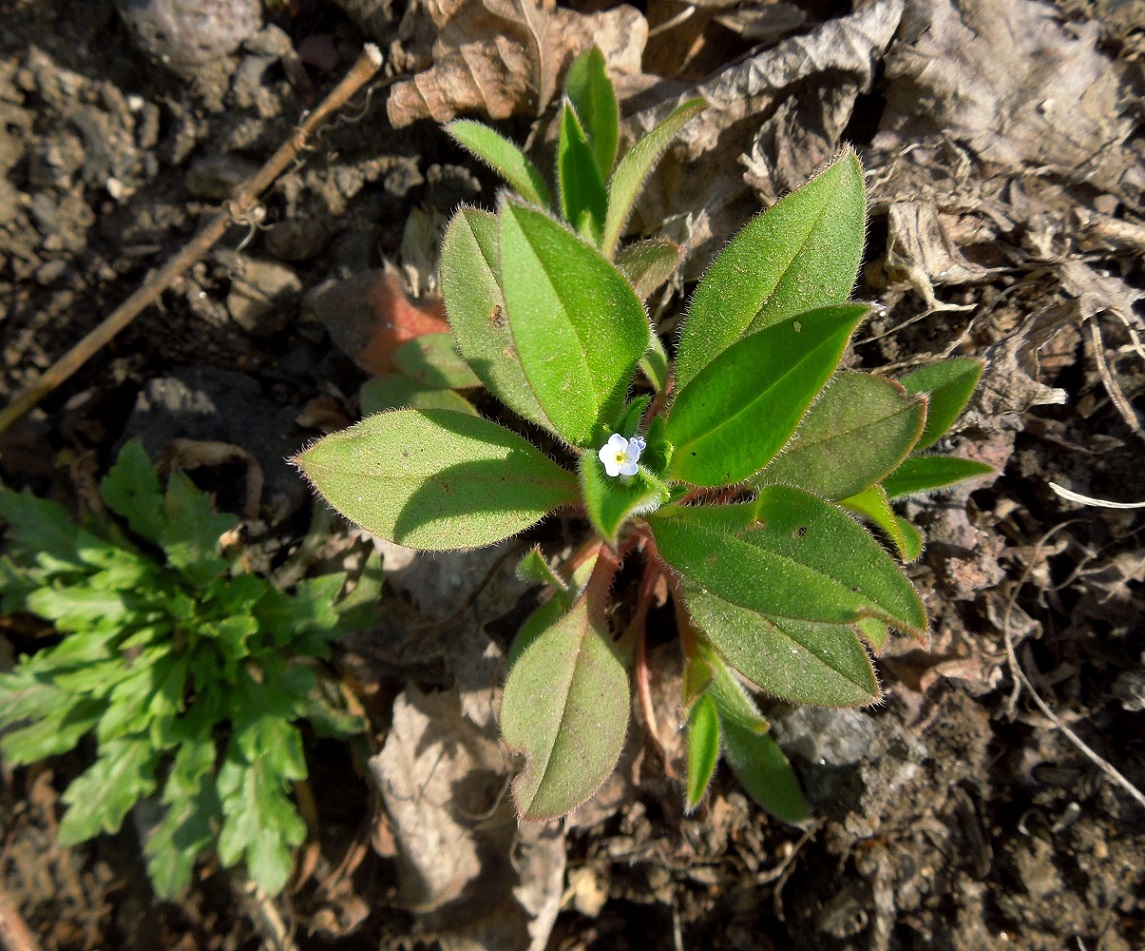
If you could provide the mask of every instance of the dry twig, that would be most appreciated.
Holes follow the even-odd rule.
[[[233,197],[199,232],[184,248],[100,324],[55,363],[0,412],[0,433],[6,431],[13,423],[66,381],[89,359],[126,327],[188,268],[202,257],[226,232],[233,224],[248,220],[261,195],[298,157],[317,127],[346,103],[382,67],[381,51],[374,44],[366,44],[362,54],[344,78],[326,98],[295,130],[293,134],[252,177],[237,189]]]
[[[28,926],[23,919],[15,905],[4,891],[0,889],[0,947],[5,951],[40,951],[41,946]]]

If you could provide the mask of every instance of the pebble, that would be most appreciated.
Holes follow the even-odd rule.
[[[195,197],[210,201],[225,201],[231,197],[235,189],[258,170],[258,164],[233,154],[207,156],[193,161],[185,177],[186,187]]]
[[[262,26],[261,0],[115,0],[116,8],[133,35],[139,47],[185,79],[193,78],[199,67],[228,55]]]

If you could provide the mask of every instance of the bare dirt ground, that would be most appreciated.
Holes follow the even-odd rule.
[[[141,435],[154,458],[176,437],[232,443],[254,456],[267,478],[260,512],[247,526],[253,549],[272,567],[298,546],[310,523],[310,496],[283,459],[315,436],[351,422],[380,324],[428,319],[393,288],[432,291],[433,237],[459,201],[492,205],[497,184],[443,136],[436,122],[487,108],[508,135],[545,145],[545,116],[568,58],[593,39],[606,51],[632,135],[686,96],[704,93],[712,107],[686,133],[650,186],[633,228],[666,233],[688,246],[687,282],[751,214],[803,180],[845,141],[858,147],[869,176],[872,224],[858,297],[881,305],[849,355],[854,367],[899,369],[947,353],[983,357],[987,373],[952,447],[997,466],[998,478],[913,504],[929,545],[911,573],[923,592],[934,628],[929,649],[901,640],[878,661],[887,701],[875,710],[771,710],[814,811],[806,830],[769,820],[722,774],[698,814],[683,816],[680,782],[635,729],[616,777],[563,825],[518,827],[504,792],[512,766],[496,739],[495,710],[506,645],[535,595],[515,580],[505,550],[424,559],[386,547],[389,586],[380,627],[344,646],[338,664],[369,704],[376,729],[364,756],[315,742],[306,799],[313,839],[300,853],[296,886],[273,906],[298,947],[494,949],[1139,949],[1145,946],[1145,810],[1126,785],[1145,788],[1145,526],[1141,509],[1097,507],[1060,497],[1049,483],[1114,504],[1145,502],[1144,169],[1141,129],[1145,7],[1139,0],[888,0],[731,5],[651,0],[640,10],[598,2],[530,12],[510,0],[422,3],[290,0],[265,5],[214,0],[213,33],[176,43],[157,18],[212,3],[122,0],[142,39],[137,42],[112,3],[87,0],[0,0],[0,393],[7,402],[159,268],[337,81],[370,38],[387,56],[384,72],[277,182],[255,219],[235,227],[160,300],[0,441],[2,479],[74,503],[128,435]],[[77,757],[0,774],[0,890],[45,949],[246,949],[276,940],[224,871],[208,865],[180,902],[157,903],[142,871],[135,828],[73,850],[53,844],[63,787],[84,765]],[[667,610],[654,656],[661,724],[675,723],[679,675]],[[232,511],[242,496],[241,466],[196,473]],[[9,618],[0,629],[0,665],[37,646],[31,632]],[[668,340],[687,288],[679,284],[650,306]],[[557,555],[578,529],[574,523],[544,525],[529,539]],[[362,541],[337,524],[324,556],[333,562]]]

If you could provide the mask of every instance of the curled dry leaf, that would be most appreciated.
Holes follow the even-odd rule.
[[[869,89],[877,61],[895,33],[902,11],[902,0],[881,0],[850,16],[829,21],[804,36],[794,37],[724,70],[706,82],[680,93],[678,85],[663,85],[665,99],[633,116],[625,126],[629,141],[649,131],[674,108],[693,96],[704,96],[710,107],[687,125],[644,191],[630,230],[656,231],[688,248],[684,279],[697,279],[723,244],[759,207],[752,188],[772,201],[802,182],[837,152],[858,95]],[[738,165],[748,167],[744,175],[729,174]]]
[[[426,117],[442,124],[463,113],[479,113],[498,120],[517,114],[539,115],[557,94],[562,77],[575,56],[595,43],[601,49],[611,74],[639,73],[648,24],[637,10],[625,5],[588,15],[533,0],[448,0],[422,3],[403,23],[403,33],[423,33],[427,18],[438,31],[432,49],[432,65],[409,80],[394,85],[386,108],[393,127],[402,127]],[[421,17],[422,23],[411,22],[411,16]]]
[[[1052,6],[1028,0],[1000,4],[989,0],[912,0],[904,17],[901,40],[887,58],[888,101],[876,147],[894,151],[935,134],[966,143],[981,160],[1013,172],[1025,166],[1046,166],[1068,179],[1115,191],[1128,187],[1139,191],[1144,183],[1139,161],[1124,144],[1134,125],[1118,66],[1097,50],[1099,23],[1062,25]]]

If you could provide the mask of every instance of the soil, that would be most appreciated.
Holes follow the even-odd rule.
[[[365,697],[377,728],[365,757],[316,741],[309,751],[312,842],[301,852],[296,886],[274,905],[299,948],[840,949],[1137,949],[1145,947],[1145,809],[1074,741],[1145,789],[1145,553],[1141,509],[1096,507],[1059,497],[1048,483],[1124,504],[1145,500],[1145,358],[1140,300],[1145,294],[1140,124],[1145,15],[1139,2],[1015,0],[1010,12],[1031,18],[1008,42],[1041,41],[1033,69],[986,69],[975,45],[999,34],[990,4],[913,2],[771,4],[770,34],[705,6],[690,24],[650,39],[644,64],[683,88],[793,36],[805,38],[851,14],[895,15],[866,79],[841,64],[815,107],[812,79],[794,80],[806,99],[774,100],[754,121],[769,132],[732,156],[722,173],[762,195],[783,191],[844,139],[858,147],[870,175],[872,223],[858,297],[881,305],[848,359],[863,369],[906,366],[915,355],[968,354],[987,360],[984,384],[948,447],[997,466],[998,478],[911,504],[929,545],[911,572],[931,612],[931,643],[895,642],[878,662],[887,699],[874,710],[769,710],[813,808],[805,830],[768,819],[723,772],[699,812],[683,815],[680,781],[636,729],[614,780],[562,827],[517,828],[504,794],[510,763],[496,743],[494,708],[506,645],[537,594],[514,580],[506,549],[425,559],[387,546],[388,591],[380,627],[342,646],[337,666]],[[312,292],[326,281],[381,282],[384,262],[404,262],[403,281],[427,278],[406,224],[413,217],[435,229],[463,199],[491,205],[498,185],[428,121],[404,123],[382,107],[395,71],[354,100],[268,193],[257,218],[235,228],[151,308],[0,439],[0,476],[76,506],[126,438],[138,434],[156,459],[178,438],[231,444],[253,457],[266,479],[260,506],[246,521],[252,551],[272,570],[298,548],[311,523],[311,497],[284,459],[315,437],[356,418],[361,351]],[[167,69],[138,45],[113,4],[76,0],[0,0],[0,395],[10,400],[180,249],[234,185],[262,163],[357,57],[365,29],[400,70],[425,69],[426,35],[410,36],[389,4],[288,0],[266,5],[270,30],[210,63],[183,49]],[[0,892],[45,949],[240,949],[275,941],[227,873],[209,862],[178,902],[155,901],[142,868],[136,827],[70,850],[54,843],[64,787],[84,766],[84,750],[54,763],[0,772]],[[404,814],[399,780],[386,758],[404,744],[444,750],[451,801]],[[455,829],[473,870],[453,887],[439,881],[408,838],[420,822]],[[679,672],[667,610],[655,615],[653,664],[662,730],[674,720]],[[223,507],[242,509],[247,468],[235,459],[195,471]],[[0,630],[0,665],[35,646],[35,633],[10,620]],[[337,524],[321,556],[334,565],[369,543]],[[557,555],[578,529],[572,522],[545,525],[527,538]],[[1062,118],[1045,85],[1074,78],[1081,116]],[[653,308],[667,331],[684,298],[680,288]],[[523,141],[530,121],[521,109],[501,129]],[[250,30],[250,5],[237,3],[238,23],[215,27]],[[648,3],[657,23],[686,7]],[[642,83],[627,112],[645,108],[650,82]],[[777,11],[803,20],[776,28]]]

